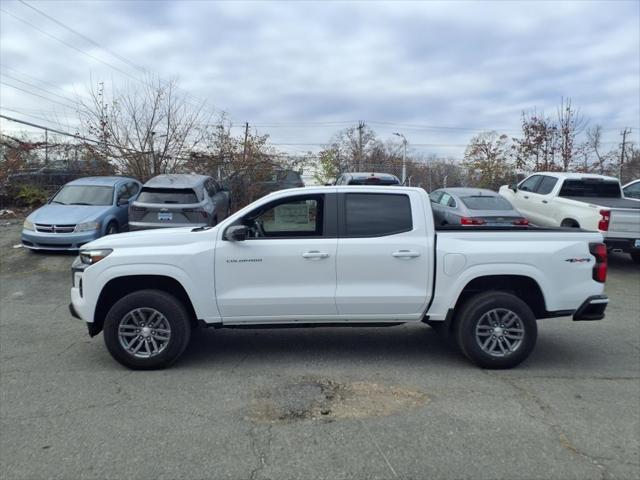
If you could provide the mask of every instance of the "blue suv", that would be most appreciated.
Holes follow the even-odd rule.
[[[35,250],[78,250],[82,245],[105,235],[117,233],[128,229],[128,211],[130,203],[137,198],[141,185],[136,179],[125,177],[106,176],[108,177],[90,177],[78,179],[64,185],[46,204],[29,215],[24,223],[21,238],[24,247]]]

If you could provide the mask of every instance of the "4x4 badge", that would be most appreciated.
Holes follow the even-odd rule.
[[[592,260],[589,258],[570,258],[565,260],[567,262],[574,263],[578,263],[589,262]]]

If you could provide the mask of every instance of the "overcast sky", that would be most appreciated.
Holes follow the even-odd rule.
[[[480,129],[493,129],[516,135],[522,110],[536,109],[553,115],[562,96],[569,96],[591,123],[604,125],[609,148],[620,141],[619,130],[631,126],[635,142],[640,134],[640,1],[518,2],[320,2],[102,1],[26,1],[52,18],[46,17],[17,0],[1,0],[1,113],[65,129],[52,121],[74,126],[73,110],[65,106],[93,80],[123,83],[141,75],[131,64],[142,66],[166,79],[177,78],[182,89],[207,101],[208,108],[226,111],[237,126],[248,120],[261,133],[269,133],[277,146],[293,152],[318,149],[337,130],[363,119],[385,139],[397,131],[405,134],[413,151],[461,157],[468,139]],[[56,20],[82,34],[86,39],[62,27]],[[17,125],[3,122],[3,128],[15,130]],[[15,87],[46,97],[40,98]]]

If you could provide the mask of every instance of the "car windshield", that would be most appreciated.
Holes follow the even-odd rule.
[[[81,185],[67,185],[60,190],[50,202],[54,204],[73,205],[80,205],[103,206],[111,205],[113,200],[113,187],[107,186]]]
[[[193,204],[199,202],[196,194],[193,189],[185,188],[181,189],[173,188],[155,188],[143,187],[137,201],[144,203],[169,204]]]
[[[398,185],[399,181],[393,178],[368,177],[362,177],[360,178],[355,178],[351,179],[348,183],[350,185]]]
[[[492,196],[485,195],[481,196],[469,196],[461,198],[462,202],[471,210],[510,210],[513,208],[507,200],[499,196]]]
[[[598,179],[569,179],[564,182],[560,191],[559,196],[564,197],[592,197],[615,198],[621,198],[621,189],[619,183],[615,181],[605,181]]]

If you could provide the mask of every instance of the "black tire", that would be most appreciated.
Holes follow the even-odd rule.
[[[104,338],[107,349],[116,361],[129,368],[139,370],[161,369],[167,367],[177,360],[184,351],[190,339],[191,327],[188,313],[182,302],[167,292],[156,290],[140,290],[127,295],[116,302],[109,311],[104,322]],[[146,358],[140,358],[127,351],[120,341],[118,333],[120,324],[131,311],[141,308],[156,310],[164,316],[170,327],[170,335],[165,348],[154,356]]]
[[[580,228],[580,225],[574,220],[570,219],[566,219],[561,222],[561,227],[568,228]]]
[[[505,369],[514,367],[526,359],[534,348],[537,338],[537,326],[535,317],[529,306],[516,296],[504,292],[492,291],[476,295],[465,301],[457,315],[455,322],[455,336],[457,344],[463,354],[478,366],[489,369]],[[480,342],[477,332],[478,325],[482,322],[481,328],[485,328],[487,320],[491,311],[498,312],[510,312],[518,316],[514,327],[524,331],[519,343],[506,336],[519,334],[498,325],[499,334],[493,329],[490,334],[484,331],[482,339],[492,343],[495,348],[512,341],[516,346],[513,351],[500,352],[501,356],[491,354],[484,350]],[[489,338],[497,339],[498,345]]]
[[[640,264],[640,252],[630,252],[630,255],[634,263]]]
[[[119,231],[118,225],[115,221],[111,221],[107,226],[105,231],[105,235],[117,234]]]

